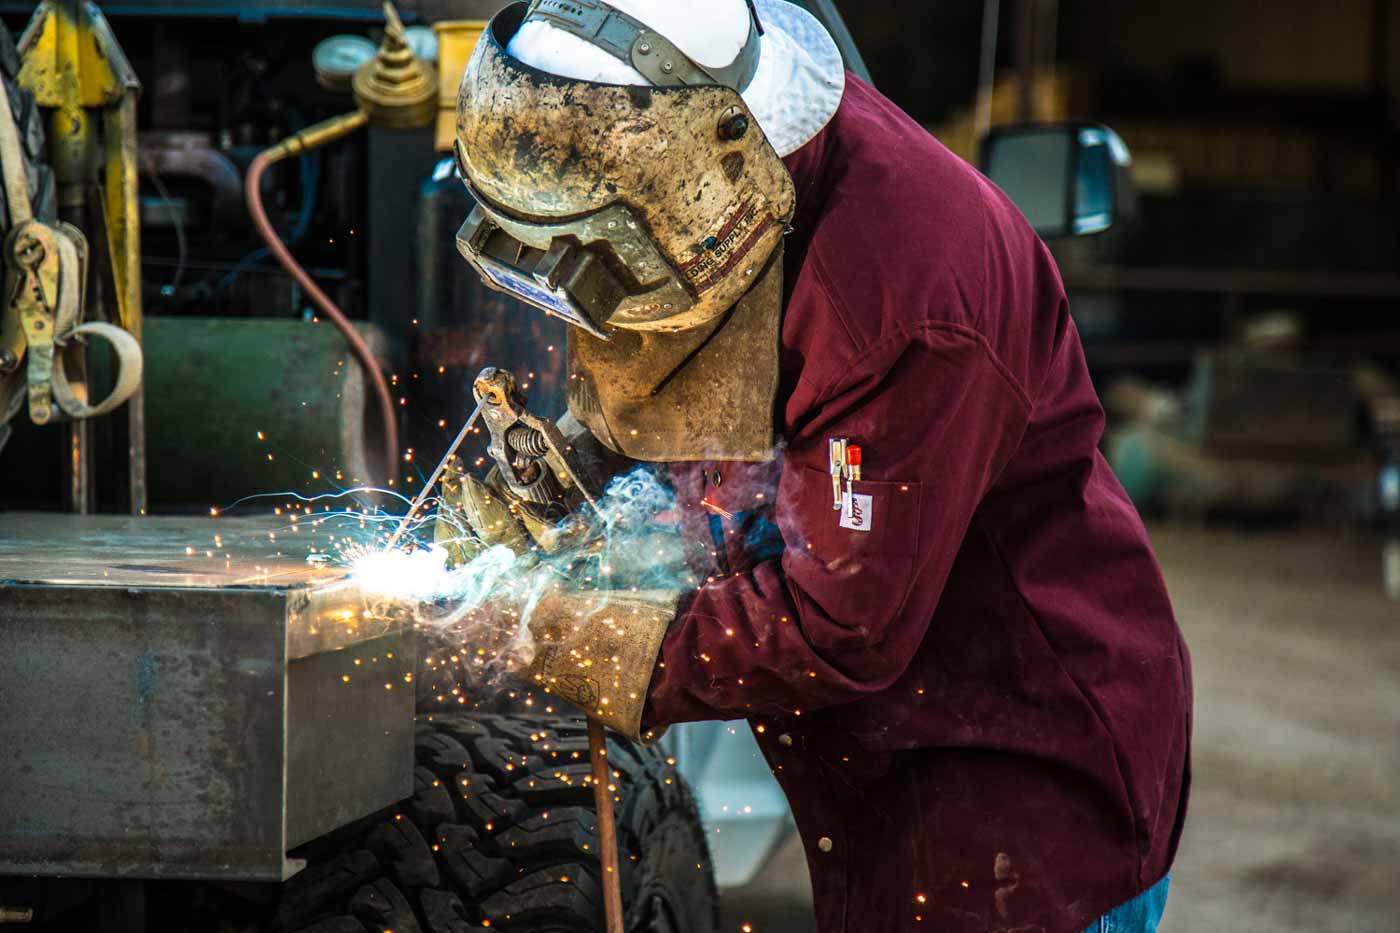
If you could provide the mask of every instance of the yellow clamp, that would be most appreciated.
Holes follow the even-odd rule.
[[[7,317],[18,322],[26,347],[28,358],[27,380],[30,417],[37,424],[46,424],[53,418],[52,373],[60,284],[61,252],[64,242],[51,227],[31,220],[14,228],[6,238],[5,255],[7,270]],[[76,267],[76,252],[71,259]]]

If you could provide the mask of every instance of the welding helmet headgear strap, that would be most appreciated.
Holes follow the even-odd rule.
[[[523,22],[542,20],[603,50],[636,70],[656,86],[693,86],[710,84],[728,87],[741,94],[749,87],[760,66],[762,29],[751,0],[749,34],[741,52],[731,64],[721,67],[708,67],[696,62],[667,38],[633,17],[598,0],[533,0]]]

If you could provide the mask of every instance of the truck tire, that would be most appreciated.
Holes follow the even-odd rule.
[[[415,794],[391,811],[313,843],[292,855],[308,859],[308,867],[286,884],[269,929],[271,933],[463,933],[528,930],[543,933],[594,933],[604,928],[595,812],[592,803],[586,724],[582,720],[522,715],[424,714],[417,724]],[[672,764],[661,752],[609,738],[608,758],[617,778],[616,810],[627,933],[710,933],[718,926],[718,900],[705,839],[693,798]]]

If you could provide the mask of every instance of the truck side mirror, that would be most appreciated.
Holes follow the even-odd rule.
[[[1016,203],[1042,238],[1051,239],[1100,233],[1110,228],[1119,217],[1127,191],[1131,157],[1125,144],[1113,130],[1099,124],[1017,124],[993,129],[982,142],[980,157],[982,171]]]

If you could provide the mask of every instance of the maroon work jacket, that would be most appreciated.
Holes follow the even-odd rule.
[[[1104,423],[1054,261],[1018,212],[998,190],[867,85],[852,77],[838,115],[816,139],[786,160],[798,190],[798,211],[788,243],[778,424],[785,446],[774,464],[688,463],[672,470],[688,529],[712,542],[713,579],[690,597],[668,633],[648,700],[647,725],[746,717],[790,800],[809,860],[820,930],[1074,933],[1161,879],[1171,866],[1185,812],[1191,701],[1188,657],[1141,520],[1097,449]],[[841,528],[828,469],[828,438],[847,437],[864,449],[863,477],[854,491],[869,498],[868,532]]]

